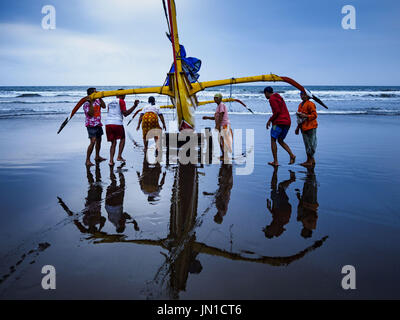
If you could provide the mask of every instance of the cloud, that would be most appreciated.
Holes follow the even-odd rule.
[[[97,1],[89,0],[82,0],[79,2],[82,6],[82,8],[88,16],[96,18],[104,19],[109,21],[113,21],[131,19],[136,16],[141,16],[146,15],[146,18],[150,14],[161,10],[162,6],[161,0],[112,0],[114,1],[106,0],[95,0]]]
[[[0,85],[20,84],[35,85],[94,84],[162,84],[164,76],[170,64],[169,48],[167,43],[161,44],[143,44],[139,45],[116,38],[103,35],[96,36],[61,29],[51,30],[44,30],[37,26],[20,24],[0,24],[0,41],[3,45],[0,50],[0,67],[8,72],[0,80]]]

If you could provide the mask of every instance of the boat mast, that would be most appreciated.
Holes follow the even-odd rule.
[[[171,100],[176,108],[179,132],[183,129],[194,129],[193,116],[189,109],[191,104],[188,89],[186,88],[187,84],[185,83],[184,74],[182,67],[182,64],[180,48],[178,31],[177,22],[175,0],[168,0],[169,21],[170,25],[172,48],[173,46],[174,64],[174,84],[173,82],[174,98]]]

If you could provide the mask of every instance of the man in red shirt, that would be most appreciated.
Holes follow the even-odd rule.
[[[268,164],[275,167],[279,165],[277,155],[277,148],[276,139],[278,142],[283,148],[290,156],[290,160],[289,164],[294,164],[296,158],[289,147],[284,141],[285,138],[289,130],[291,123],[291,118],[284,100],[278,93],[274,93],[272,87],[266,87],[264,90],[264,96],[268,99],[273,113],[266,125],[267,131],[272,123],[271,136],[271,148],[274,160],[273,162],[269,162]]]

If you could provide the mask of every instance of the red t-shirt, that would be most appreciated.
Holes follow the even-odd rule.
[[[273,114],[269,119],[272,123],[272,125],[286,125],[290,126],[291,124],[291,118],[289,113],[285,102],[281,96],[277,93],[275,93],[270,97],[269,101]]]

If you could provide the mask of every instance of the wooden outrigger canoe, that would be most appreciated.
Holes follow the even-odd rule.
[[[82,98],[73,109],[69,117],[67,117],[60,127],[58,133],[62,130],[77,111],[85,102],[88,98],[92,100],[100,98],[122,95],[153,94],[165,95],[170,97],[172,105],[165,107],[170,107],[176,110],[179,131],[187,129],[195,130],[195,112],[197,107],[204,104],[210,103],[210,101],[204,102],[199,102],[195,94],[208,88],[234,84],[260,82],[284,82],[289,84],[306,93],[313,99],[325,108],[328,108],[322,101],[301,85],[291,78],[272,74],[265,74],[256,76],[233,78],[202,82],[190,83],[182,67],[182,60],[180,56],[180,46],[176,14],[175,0],[167,0],[167,4],[164,3],[168,11],[167,15],[173,52],[174,73],[167,74],[170,80],[168,86],[151,87],[97,92],[87,97]]]

